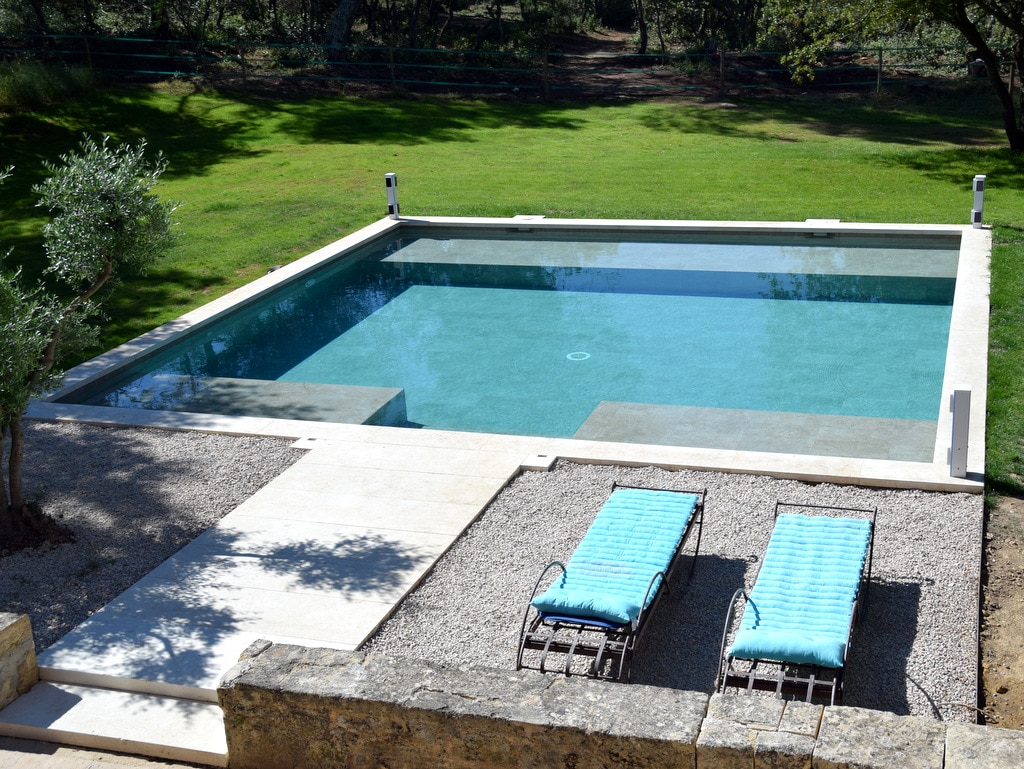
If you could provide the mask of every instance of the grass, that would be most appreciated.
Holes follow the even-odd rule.
[[[49,66],[40,63],[27,61],[23,62],[0,62],[0,113],[42,108],[92,91],[95,86],[95,77],[88,69],[77,67],[73,68]]]
[[[0,243],[13,247],[15,260],[38,272],[42,212],[34,207],[30,186],[42,179],[42,163],[75,146],[84,132],[127,140],[142,137],[171,161],[158,192],[178,202],[179,244],[159,268],[127,287],[112,304],[101,346],[109,348],[385,215],[384,173],[397,172],[402,212],[409,215],[499,216],[538,214],[561,217],[756,220],[802,220],[806,218],[934,223],[967,222],[972,205],[971,182],[977,172],[988,175],[985,217],[995,231],[987,466],[992,488],[1024,492],[1024,348],[1024,160],[1007,152],[995,107],[985,85],[969,83],[948,93],[935,91],[864,96],[741,98],[728,103],[662,102],[547,104],[445,99],[282,98],[198,91],[183,82],[95,92],[88,98],[0,117],[4,146],[0,167],[15,163],[16,175],[0,188]]]

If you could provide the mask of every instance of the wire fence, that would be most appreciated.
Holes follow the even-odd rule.
[[[73,67],[84,67],[113,79],[199,78],[230,81],[278,81],[428,92],[533,94],[548,99],[561,97],[662,94],[738,90],[882,89],[887,84],[984,76],[984,67],[967,59],[967,48],[885,48],[831,52],[809,78],[795,83],[781,53],[712,51],[650,54],[605,53],[515,52],[429,49],[377,46],[330,47],[306,45],[239,42],[206,42],[70,35],[0,35],[0,60],[30,60]]]

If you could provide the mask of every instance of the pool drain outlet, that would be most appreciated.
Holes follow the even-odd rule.
[[[569,353],[566,357],[566,359],[576,361],[585,360],[591,357],[589,353],[580,351]]]

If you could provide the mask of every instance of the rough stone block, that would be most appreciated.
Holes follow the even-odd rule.
[[[786,732],[758,732],[754,752],[754,769],[811,769],[812,754],[816,743],[812,737]]]
[[[10,613],[0,613],[0,708],[4,707],[15,699],[29,690],[39,681],[39,674],[30,622],[27,616]]]
[[[947,726],[945,769],[1002,769],[1024,766],[1024,732],[1014,730],[968,724],[951,724]]]
[[[329,766],[390,766],[407,768],[486,769],[545,766],[678,768],[695,767],[695,744],[708,701],[705,694],[652,687],[615,685],[584,679],[554,678],[530,672],[435,664],[420,660],[273,644],[262,650],[251,646],[242,660],[225,676],[217,693],[224,712],[230,762],[233,769]]]
[[[825,710],[820,727],[812,764],[814,769],[943,769],[945,726],[939,722],[916,716],[898,716],[887,712],[849,707],[830,707]]]
[[[716,769],[749,769],[753,765],[754,749],[758,731],[737,722],[720,720],[709,717],[704,720],[696,745],[697,765],[701,767],[712,767]]]
[[[782,731],[816,738],[825,706],[801,701],[788,701],[786,705],[778,729]]]
[[[708,717],[723,721],[732,721],[756,729],[777,730],[786,704],[783,700],[774,697],[762,696],[758,694],[750,695],[731,693],[717,693],[712,695],[708,705]]]

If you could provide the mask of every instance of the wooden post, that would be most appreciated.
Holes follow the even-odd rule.
[[[718,52],[719,56],[719,84],[720,92],[724,95],[726,82],[726,52],[724,48],[719,48]]]
[[[876,93],[880,93],[882,84],[883,70],[883,48],[879,46],[878,53],[877,76]]]

